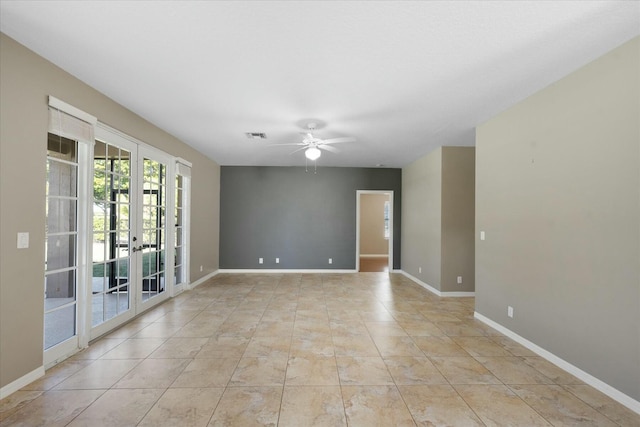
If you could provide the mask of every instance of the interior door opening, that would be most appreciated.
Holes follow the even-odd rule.
[[[357,194],[357,237],[356,270],[360,272],[390,272],[393,268],[393,191],[359,190]]]

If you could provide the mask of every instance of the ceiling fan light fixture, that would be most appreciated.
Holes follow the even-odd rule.
[[[321,151],[316,147],[311,147],[306,150],[305,151],[305,155],[307,159],[314,161],[318,159],[321,155]]]

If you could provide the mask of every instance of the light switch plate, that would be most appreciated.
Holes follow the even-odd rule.
[[[27,232],[18,232],[17,235],[17,248],[20,249],[24,249],[29,248],[29,233]]]

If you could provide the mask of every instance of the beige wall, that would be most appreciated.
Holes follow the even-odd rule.
[[[475,149],[471,147],[441,147],[403,169],[402,230],[402,270],[442,292],[473,292],[475,287],[474,258],[474,198],[475,176]],[[462,276],[463,284],[457,283],[457,276]]]
[[[389,201],[389,196],[384,194],[361,194],[360,199],[360,245],[359,250],[361,255],[388,255],[389,249],[389,240],[384,238],[384,206],[386,201]]]
[[[402,223],[401,236],[402,270],[439,290],[441,274],[441,244],[442,222],[441,218],[442,210],[442,149],[438,148],[429,154],[414,162],[402,170]]]
[[[477,129],[477,158],[476,229],[486,231],[486,241],[476,240],[476,311],[635,399],[640,399],[640,39],[636,38],[502,113]],[[507,317],[507,305],[514,307],[514,318]]]
[[[219,169],[218,165],[165,132],[154,126],[2,34],[0,38],[0,226],[0,349],[0,388],[41,366],[43,353],[43,304],[46,144],[48,121],[47,96],[52,95],[96,117],[101,121],[147,143],[193,163],[192,196],[191,281],[218,269],[219,190]],[[30,249],[16,250],[16,233],[20,231],[30,232]]]
[[[474,238],[475,222],[475,147],[443,147],[442,158],[442,263],[440,290],[444,292],[473,292],[475,288],[475,242]],[[462,277],[463,284],[456,283],[458,276]]]

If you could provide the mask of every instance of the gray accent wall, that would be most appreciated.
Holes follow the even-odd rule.
[[[402,270],[441,292],[473,292],[475,288],[474,220],[475,186],[475,147],[441,147],[416,161],[403,169],[403,193]],[[458,275],[462,277],[463,283],[457,284]]]
[[[476,230],[486,232],[486,240],[480,241],[476,232],[476,311],[640,402],[640,38],[635,38],[500,114],[477,129],[477,153]],[[507,317],[507,305],[514,308],[514,318]]]
[[[318,167],[316,174],[310,167],[307,173],[304,167],[268,167],[222,166],[221,171],[220,208],[220,269],[356,269],[356,200],[357,190],[394,190],[394,268],[400,268],[401,170],[382,168],[346,168]],[[264,265],[257,262],[261,256],[264,260]],[[280,263],[276,265],[275,258],[280,258]],[[333,260],[332,264],[327,263],[329,258]]]

